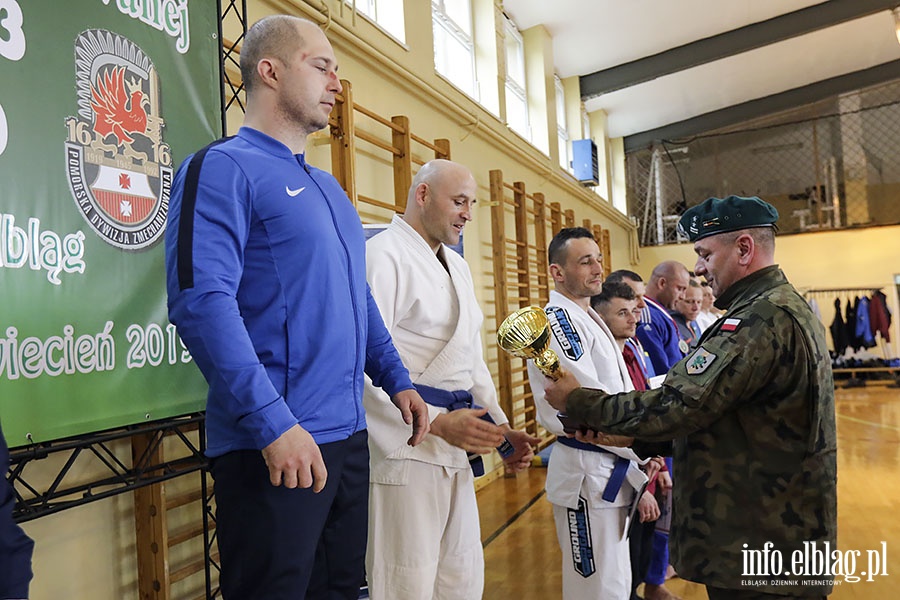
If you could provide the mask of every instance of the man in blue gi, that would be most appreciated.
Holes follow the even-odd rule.
[[[368,470],[367,429],[361,400],[365,374],[386,391],[413,429],[408,443],[415,446],[428,432],[428,413],[394,347],[366,283],[364,235],[358,215],[334,177],[307,164],[304,154],[308,135],[326,126],[340,86],[334,50],[317,24],[298,18],[279,15],[263,19],[248,30],[241,50],[241,73],[248,97],[244,125],[236,136],[215,142],[184,161],[173,183],[166,242],[169,315],[209,384],[206,428],[217,502],[217,533],[222,565],[220,584],[225,599],[356,598],[363,574],[367,526]]]
[[[669,369],[682,359],[689,349],[686,343],[682,344],[677,327],[668,311],[674,309],[676,301],[682,298],[689,284],[689,273],[684,265],[676,261],[665,261],[655,267],[647,284],[644,299],[647,305],[637,329],[637,336],[650,357],[655,373],[660,375],[667,373]]]

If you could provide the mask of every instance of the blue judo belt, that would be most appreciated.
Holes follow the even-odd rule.
[[[448,391],[416,383],[415,387],[425,402],[433,406],[451,411],[462,409],[480,409],[481,407],[475,404],[472,394],[466,390]],[[481,456],[473,453],[467,453],[468,458],[475,477],[484,476],[484,465]],[[504,441],[497,449],[502,457],[506,458],[514,453],[515,449],[508,440]],[[480,418],[492,424],[496,424],[487,412]]]
[[[603,500],[609,502],[613,502],[617,496],[625,479],[630,461],[598,446],[582,442],[572,438],[564,437],[558,437],[557,442],[561,444],[575,449],[616,455],[616,461],[611,475],[602,495]]]

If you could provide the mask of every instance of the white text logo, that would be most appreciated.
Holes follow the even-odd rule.
[[[169,35],[177,40],[176,48],[179,53],[184,54],[190,49],[190,38],[188,12],[188,0],[116,0],[115,4],[121,13],[125,14]],[[101,0],[105,5],[109,5],[111,0]]]

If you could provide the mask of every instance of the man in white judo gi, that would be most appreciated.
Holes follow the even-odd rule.
[[[470,271],[463,257],[446,246],[458,245],[463,227],[471,218],[477,186],[469,169],[447,160],[433,160],[422,167],[413,180],[404,216],[395,216],[387,229],[367,241],[367,276],[374,297],[394,343],[417,388],[429,404],[431,434],[415,448],[407,445],[408,429],[382,390],[368,383],[364,395],[370,443],[370,519],[366,562],[370,596],[374,600],[480,600],[483,592],[484,564],[473,478],[467,453],[485,454],[506,443],[504,463],[515,472],[529,466],[537,438],[511,428],[498,403],[493,381],[484,361],[480,329],[484,318],[476,299]]]
[[[529,360],[528,371],[539,422],[558,437],[549,462],[546,486],[548,500],[552,503],[555,522],[563,560],[563,600],[627,600],[631,592],[631,575],[626,523],[631,504],[646,482],[646,476],[637,468],[638,458],[630,448],[597,445],[567,436],[554,408],[544,398],[545,377]],[[584,386],[606,390],[630,391],[634,388],[622,355],[609,328],[590,306],[590,298],[600,292],[603,280],[602,253],[592,235],[586,228],[564,228],[554,237],[549,246],[550,273],[555,285],[545,309],[552,331],[550,346],[559,356],[562,368],[573,373]],[[590,434],[577,436],[583,440],[598,440]]]

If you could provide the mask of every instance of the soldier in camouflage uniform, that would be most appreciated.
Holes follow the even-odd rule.
[[[831,592],[833,577],[815,572],[792,573],[794,552],[836,550],[836,445],[833,378],[823,327],[774,262],[774,226],[778,211],[761,199],[731,197],[724,199],[711,198],[686,212],[680,222],[699,255],[695,271],[707,279],[717,297],[716,306],[728,312],[701,336],[698,348],[671,369],[661,389],[612,395],[580,387],[571,375],[547,386],[546,397],[555,407],[597,431],[652,441],[675,440],[674,463],[676,478],[671,542],[672,561],[680,576],[706,585],[711,600],[823,597]],[[759,553],[768,542],[774,544],[768,554]],[[783,563],[776,574],[775,550]]]

